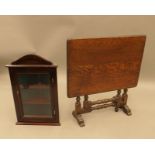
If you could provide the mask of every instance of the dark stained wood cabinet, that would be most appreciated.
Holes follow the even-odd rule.
[[[6,66],[9,68],[10,79],[11,81],[14,100],[17,118],[17,124],[48,125],[60,125],[59,120],[58,100],[57,89],[57,66],[56,66],[51,62],[46,60],[39,56],[35,55],[27,55],[13,62],[9,65]]]
[[[127,99],[128,97],[127,92],[128,88],[131,88],[136,86],[138,82],[139,75],[143,54],[145,44],[146,36],[129,36],[125,37],[115,37],[103,38],[81,39],[73,39],[67,41],[67,93],[69,98],[76,97],[75,110],[73,111],[73,115],[77,120],[80,126],[84,126],[85,125],[81,115],[83,113],[91,112],[93,110],[103,108],[110,106],[114,106],[116,112],[120,107],[127,115],[131,115],[131,111],[127,105]],[[117,90],[117,95],[109,99],[101,100],[92,102],[88,100],[88,95],[103,92],[114,91]],[[80,100],[80,96],[84,96],[83,107]],[[120,91],[123,90],[123,93]]]

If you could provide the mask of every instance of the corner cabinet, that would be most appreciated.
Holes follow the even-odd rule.
[[[57,66],[53,65],[53,63],[42,58],[42,57],[35,55],[26,55],[8,65],[7,66],[9,70],[10,77],[15,106],[17,118],[17,123],[15,124],[34,125],[60,125],[59,118],[58,102],[57,87]]]

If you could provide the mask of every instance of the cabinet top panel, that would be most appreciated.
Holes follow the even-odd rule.
[[[26,55],[12,62],[11,64],[5,66],[10,67],[47,67],[56,66],[54,65],[53,64],[53,63],[37,55],[32,54]]]

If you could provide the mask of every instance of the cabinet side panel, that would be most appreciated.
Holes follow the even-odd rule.
[[[14,101],[15,108],[16,112],[16,114],[18,122],[22,121],[22,113],[21,109],[22,109],[19,103],[17,91],[18,91],[17,88],[17,84],[15,76],[16,72],[15,74],[15,69],[13,68],[9,68],[9,72],[11,84],[12,90]]]

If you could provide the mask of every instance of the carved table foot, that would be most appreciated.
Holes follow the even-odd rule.
[[[115,107],[115,112],[118,112],[119,110],[119,108]]]
[[[130,108],[129,109],[128,105],[125,105],[122,107],[121,108],[124,112],[125,113],[129,116],[132,115]]]
[[[77,114],[74,110],[72,113],[72,114],[77,121],[80,127],[84,127],[85,125],[84,121],[81,114]]]

